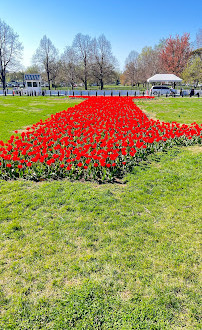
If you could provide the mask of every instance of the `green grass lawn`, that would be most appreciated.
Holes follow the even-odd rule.
[[[37,97],[32,97],[24,96],[22,97],[18,96],[12,97],[14,96],[0,96],[0,139],[7,140],[13,134],[14,130],[19,129],[23,129],[28,126],[37,122],[41,119],[44,120],[51,115],[66,109],[75,105],[81,102],[81,100],[70,99],[66,97],[45,97],[41,96]]]
[[[201,125],[202,121],[202,98],[191,97],[175,98],[171,97],[169,98],[161,97],[150,100],[145,99],[135,100],[135,102],[140,108],[148,113],[150,117],[154,118],[158,118],[159,120],[164,121],[170,122],[175,121],[181,123],[191,124],[192,122],[196,122]]]
[[[186,148],[173,148],[167,152],[150,155],[147,162],[135,167],[132,173],[128,174],[120,184],[110,184],[100,185],[87,182],[53,181],[36,183],[29,181],[0,181],[1,192],[0,199],[1,243],[0,280],[0,304],[1,308],[0,329],[149,329],[201,329],[200,316],[201,297],[200,286],[200,221],[202,193],[201,184],[201,171],[202,155],[200,145]],[[159,113],[163,112],[163,101],[165,108],[172,105],[165,99],[146,101],[138,101],[144,109],[162,120],[168,120],[169,114],[166,110],[160,118]],[[187,98],[188,102],[180,122],[200,121],[198,105]],[[21,124],[20,117],[22,113],[15,117],[15,112],[19,107],[17,99],[9,118],[17,121],[11,129],[18,129],[31,123]],[[64,104],[56,104],[49,105],[53,98],[46,98],[48,114],[57,112],[60,105],[64,110]],[[173,103],[175,111],[182,106],[181,100],[168,100]],[[37,98],[30,98],[26,106],[27,110],[33,101],[37,102]],[[34,123],[40,119],[40,113],[34,117]],[[0,138],[7,139],[7,131]],[[192,119],[191,108],[196,117]],[[1,103],[6,99],[0,98]]]

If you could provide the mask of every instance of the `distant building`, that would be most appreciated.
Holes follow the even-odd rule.
[[[37,94],[35,95],[40,95],[42,90],[41,89],[41,75],[39,74],[25,74],[24,77],[24,81],[25,85],[24,89],[24,93],[28,94],[35,93]]]

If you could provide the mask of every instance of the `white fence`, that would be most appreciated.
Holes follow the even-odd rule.
[[[140,91],[138,89],[137,91],[131,90],[65,90],[67,91],[61,90],[45,90],[44,92],[46,96],[61,96],[59,95],[68,96],[113,96],[127,96],[125,95],[132,96],[138,96],[140,95]]]
[[[146,91],[143,92],[138,90],[43,90],[40,94],[33,92],[27,95],[32,96],[36,96],[40,95],[49,96],[137,96],[148,95],[148,92]],[[23,90],[18,91],[16,90],[12,90],[6,89],[5,91],[1,90],[0,91],[0,95],[24,95]],[[183,90],[183,96],[188,95],[190,94],[190,90]],[[194,90],[195,94],[199,93],[200,97],[202,94],[202,90]],[[177,90],[177,94],[179,95],[181,90]]]
[[[5,91],[1,90],[0,91],[0,95],[11,95],[23,95],[36,96],[40,95],[49,96],[127,96],[125,95],[132,96],[137,96],[145,94],[146,96],[145,92],[141,92],[141,94],[139,90],[43,90],[40,94],[36,92],[26,92],[22,90],[14,90],[6,89]]]

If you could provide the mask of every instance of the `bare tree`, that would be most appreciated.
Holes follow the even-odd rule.
[[[73,47],[67,46],[65,49],[64,53],[61,56],[61,62],[62,80],[66,82],[71,85],[73,91],[73,89],[78,77],[77,57],[75,50]]]
[[[198,49],[202,48],[202,29],[199,29],[198,33],[196,35],[196,45],[197,49]]]
[[[161,48],[161,44],[158,45],[154,47],[154,49],[151,47],[144,47],[139,55],[136,51],[131,51],[126,59],[125,66],[125,68],[123,76],[125,82],[130,83],[133,87],[135,83],[136,84],[142,83],[146,83],[146,80],[150,77],[156,73],[158,73],[160,69],[159,54]]]
[[[92,40],[90,36],[79,33],[75,37],[72,45],[75,51],[77,61],[78,65],[78,71],[79,77],[84,84],[85,88],[86,91],[87,89],[88,79],[90,74],[92,53]]]
[[[55,90],[59,82],[61,67],[61,62],[59,61],[57,61],[53,63],[50,66],[51,79],[52,83],[52,87],[55,87]]]
[[[111,46],[110,42],[108,41],[104,35],[102,35],[97,38],[99,39],[94,39],[92,45],[93,45],[92,64],[92,73],[95,78],[99,81],[101,90],[102,90],[104,85],[104,81],[112,79],[112,77],[115,78],[115,66],[117,61],[116,60],[112,53]]]
[[[46,35],[44,35],[40,42],[40,44],[35,53],[33,57],[33,63],[36,64],[37,64],[44,68],[47,76],[48,86],[49,84],[49,91],[50,89],[50,83],[52,79],[52,74],[55,69],[56,64],[57,66],[58,55],[58,51],[53,44],[49,38],[48,39]]]
[[[147,81],[147,79],[157,73],[159,73],[160,68],[159,55],[159,50],[158,48],[154,49],[151,47],[144,47],[139,57],[139,69],[141,73],[141,82],[143,83]]]
[[[19,38],[18,34],[15,33],[12,28],[3,21],[0,18],[0,80],[2,81],[4,90],[6,87],[6,72],[8,69],[15,68],[19,64],[19,60],[23,47],[21,43],[19,42]]]
[[[131,84],[132,88],[138,81],[138,66],[139,64],[138,59],[139,55],[138,52],[134,51],[131,51],[126,59],[125,64],[125,69],[124,73],[125,81]]]

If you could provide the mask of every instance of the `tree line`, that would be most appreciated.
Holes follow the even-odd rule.
[[[151,47],[144,47],[140,54],[134,50],[130,52],[126,59],[123,73],[118,70],[118,62],[112,52],[111,43],[103,34],[96,38],[78,33],[75,37],[71,46],[67,46],[61,55],[57,49],[49,38],[45,34],[40,41],[39,45],[34,54],[32,60],[32,66],[27,68],[26,73],[41,73],[44,80],[48,82],[49,89],[61,83],[74,89],[75,85],[79,83],[83,84],[86,91],[90,83],[96,85],[103,89],[105,84],[115,82],[133,86],[146,83],[148,78],[157,73],[173,73],[183,78],[184,81],[197,84],[202,81],[202,30],[200,29],[196,36],[196,44],[193,48],[190,43],[190,36],[187,32],[182,36],[177,35],[169,38],[160,40],[158,45]],[[8,25],[0,19],[0,79],[5,90],[6,86],[6,75],[10,69],[20,72],[20,59],[22,54],[23,48],[22,44],[19,40],[19,35]]]
[[[172,73],[182,78],[186,83],[193,83],[197,86],[199,82],[202,82],[202,30],[200,29],[196,36],[195,49],[190,43],[190,36],[188,33],[184,33],[181,37],[178,35],[160,40],[159,44],[153,47],[144,47],[139,55],[136,51],[131,51],[126,60],[125,69],[121,77],[122,84],[129,84],[133,86],[140,83],[145,83],[148,78],[158,73]]]
[[[67,46],[62,54],[59,57],[58,51],[50,40],[46,35],[41,39],[40,44],[33,57],[33,63],[46,73],[46,80],[48,83],[50,89],[51,82],[55,85],[59,81],[67,85],[71,85],[72,89],[73,89],[76,83],[81,82],[87,91],[89,81],[90,83],[95,82],[102,90],[105,84],[115,79],[116,75],[116,60],[112,53],[111,45],[104,35],[102,35],[97,38],[92,38],[88,35],[84,35],[80,33],[75,36],[75,37],[71,46]]]

